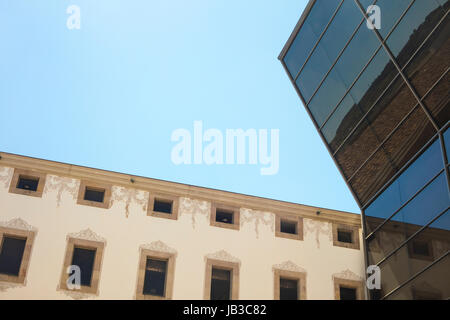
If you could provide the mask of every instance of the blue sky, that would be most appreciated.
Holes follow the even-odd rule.
[[[0,6],[0,151],[13,153],[178,182],[334,209],[359,212],[358,208],[294,90],[277,57],[299,18],[307,1],[291,0],[276,1],[260,0],[95,0],[47,1],[3,0]],[[277,175],[260,175],[260,165],[174,165],[171,160],[171,151],[175,144],[170,138],[173,131],[181,127],[193,131],[194,120],[201,120],[205,129],[280,129],[280,167]],[[72,4],[81,8],[81,30],[70,30],[65,26],[69,15],[65,11]]]

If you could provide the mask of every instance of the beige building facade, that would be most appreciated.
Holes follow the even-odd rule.
[[[365,274],[360,215],[355,214],[146,178],[10,154],[2,152],[0,162],[0,299],[211,299],[217,281],[228,281],[229,299],[252,299],[270,300],[282,297],[286,283],[296,290],[296,299],[339,299],[344,290],[352,290],[356,299],[365,299],[364,280]],[[88,284],[73,289],[68,281],[72,273],[68,269],[82,252],[93,253]],[[145,292],[150,280],[150,275],[159,270],[163,262],[163,291],[160,295]],[[1,271],[8,269],[8,257],[14,254],[14,241],[22,245],[16,274]]]

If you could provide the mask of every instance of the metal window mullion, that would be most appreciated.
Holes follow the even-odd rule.
[[[414,162],[431,144],[435,142],[435,141],[438,136],[438,134],[434,134],[428,141],[421,149],[419,149],[415,155],[411,157],[411,159],[403,165],[403,167],[399,169],[397,173],[388,180],[361,208],[363,210],[364,210],[382,193],[392,184],[394,180],[395,180]]]
[[[418,277],[426,271],[428,270],[436,264],[447,257],[449,255],[450,251],[447,251],[447,252],[433,262],[429,265],[420,271],[418,272],[409,279],[404,282],[403,283],[392,290],[382,298],[380,299],[384,300],[385,299],[403,287]]]
[[[418,94],[408,78],[404,73],[402,67],[401,69],[390,49],[383,40],[378,30],[374,28],[372,31],[374,32],[376,36],[382,44],[382,45],[389,56],[392,62],[398,71],[410,90],[424,111],[429,120],[437,132],[439,131],[439,127],[434,120],[429,111],[422,102]],[[366,19],[368,19],[366,12],[363,10],[362,6],[358,0],[355,1]]]
[[[424,190],[440,176],[444,170],[445,169],[442,169],[428,181],[417,191],[404,203],[397,209],[387,218],[379,225],[368,235],[367,236],[365,240],[369,240],[373,237],[375,233],[379,231],[387,222],[391,221],[393,217],[397,214],[411,202],[415,199],[417,195],[421,193]]]
[[[382,46],[380,43],[380,45],[359,74],[358,74],[356,78],[346,91],[342,98],[339,101],[335,107],[333,108],[320,128],[322,131],[322,129],[335,112],[339,106],[340,104],[350,92],[353,87],[362,75],[362,74],[378,53]],[[403,12],[397,20],[383,41],[384,43],[390,35],[401,21],[406,14],[409,9],[415,1],[416,0],[412,0],[408,6]]]
[[[344,1],[345,0],[342,0],[337,7],[330,20],[327,24],[325,28],[320,35],[318,39],[311,50],[306,59],[302,65],[296,76],[294,77],[294,81],[296,81],[300,74],[303,70],[305,66],[311,57],[322,38],[326,31],[328,30],[329,26],[333,21],[337,13],[341,7]]]
[[[407,114],[394,128],[385,138],[380,144],[369,156],[356,170],[348,179],[348,181],[351,181],[358,172],[364,167],[367,162],[371,160],[376,153],[376,152],[380,150],[387,141],[399,128],[406,120],[415,110],[419,104],[416,104]],[[428,95],[440,81],[447,73],[450,68],[444,72],[441,76],[432,86],[422,98],[421,100],[424,100]],[[369,125],[370,127],[370,122]]]
[[[409,242],[414,239],[417,235],[427,228],[433,223],[447,213],[450,208],[450,207],[447,207],[447,208],[439,213],[423,226],[406,239],[396,248],[383,257],[383,259],[379,261],[376,265],[379,266],[389,259],[392,256],[396,253],[402,248]]]
[[[363,116],[359,122],[355,126],[346,137],[333,154],[334,157],[336,154],[347,141],[351,136],[357,129],[360,124],[364,121],[367,116],[372,110],[394,82],[395,82],[400,74],[398,72],[395,77],[384,90],[380,95],[375,102]],[[438,23],[420,45],[413,54],[408,60],[402,68],[403,71],[409,65],[416,55],[423,47],[428,40],[433,34],[447,16],[449,12],[449,10],[441,19]],[[422,98],[422,101],[425,96],[425,94]],[[389,40],[387,37],[385,41]],[[443,74],[445,75],[448,70]],[[431,86],[434,88],[435,85]],[[430,90],[428,90],[427,95]]]

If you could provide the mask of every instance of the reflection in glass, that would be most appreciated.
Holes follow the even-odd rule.
[[[394,213],[403,204],[408,200],[439,172],[443,167],[440,144],[439,140],[436,140],[431,146],[408,167],[397,179],[366,208],[364,212],[366,217],[366,230],[370,233],[383,221]]]

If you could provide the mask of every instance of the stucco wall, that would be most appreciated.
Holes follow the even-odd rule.
[[[73,298],[57,288],[60,280],[67,241],[67,235],[88,229],[106,240],[100,279],[98,299],[133,299],[136,292],[139,251],[141,245],[165,245],[177,252],[174,278],[173,299],[203,299],[205,275],[205,255],[223,257],[240,261],[240,278],[239,299],[274,299],[273,267],[277,265],[281,268],[303,270],[307,273],[306,282],[306,299],[334,299],[333,275],[339,274],[350,279],[362,279],[364,275],[364,266],[361,233],[359,229],[361,249],[357,250],[333,246],[331,222],[304,218],[304,237],[303,241],[275,237],[275,214],[241,208],[240,231],[210,226],[210,202],[180,197],[178,221],[147,216],[146,205],[149,192],[113,186],[111,209],[97,208],[76,204],[79,180],[48,175],[42,199],[8,192],[13,168],[0,167],[0,223],[5,224],[19,218],[37,230],[25,285],[11,286],[0,282],[0,299],[69,299]]]

